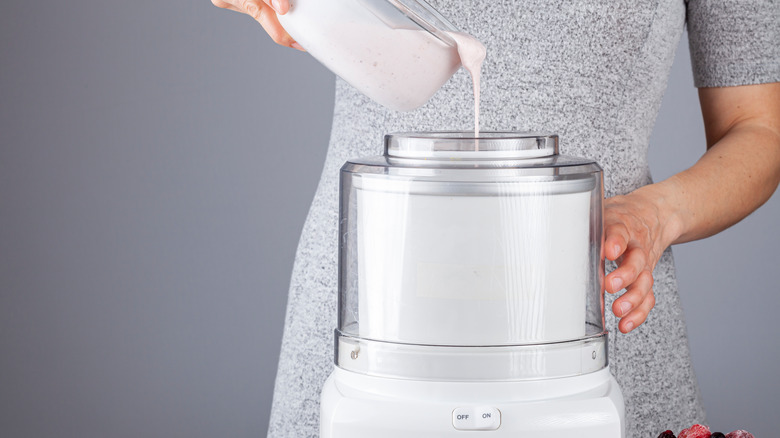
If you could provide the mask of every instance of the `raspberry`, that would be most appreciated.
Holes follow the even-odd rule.
[[[674,434],[671,430],[666,430],[659,435],[658,438],[676,438]]]
[[[711,438],[711,433],[708,427],[700,424],[696,424],[687,429],[680,432],[678,438]],[[733,437],[736,438],[742,438],[740,437]]]
[[[726,435],[726,438],[754,438],[752,434],[744,430],[736,430]]]

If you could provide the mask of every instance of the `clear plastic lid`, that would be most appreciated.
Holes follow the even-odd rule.
[[[372,374],[429,379],[419,365],[407,367],[409,357],[424,357],[435,369],[438,357],[467,379],[468,363],[500,357],[491,375],[496,378],[537,378],[571,375],[606,365],[606,355],[593,353],[595,344],[604,347],[603,268],[601,254],[603,181],[600,167],[594,161],[558,155],[557,136],[515,133],[481,133],[479,138],[464,132],[391,134],[385,137],[385,155],[350,161],[343,166],[341,176],[339,317],[336,364]],[[355,347],[371,355],[361,361],[351,357]],[[518,360],[534,362],[535,367],[517,367]],[[586,364],[578,359],[593,356]]]

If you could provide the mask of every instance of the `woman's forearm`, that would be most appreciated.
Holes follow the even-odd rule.
[[[702,89],[700,93],[709,149],[694,166],[659,183],[639,189],[651,193],[667,221],[666,244],[682,243],[711,236],[737,223],[767,201],[776,190],[780,181],[780,84],[765,84],[727,89]]]
[[[640,189],[651,193],[657,201],[663,217],[667,218],[667,244],[681,243],[711,236],[737,223],[767,201],[775,191],[780,181],[780,133],[761,125],[744,122],[735,126],[710,148],[694,166],[659,183]]]

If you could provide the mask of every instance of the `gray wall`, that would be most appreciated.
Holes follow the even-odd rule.
[[[285,309],[286,291],[298,236],[321,169],[332,116],[333,76],[306,55],[276,47],[250,19],[212,7],[207,0],[0,2],[0,435],[11,437],[257,437],[265,434]],[[693,354],[711,424],[725,432],[742,426],[760,436],[772,436],[777,426],[779,346],[773,322],[780,305],[777,283],[780,203],[776,197],[756,214],[719,236],[676,248],[682,294],[689,325]],[[654,137],[651,160],[658,180],[693,163],[704,149],[701,125],[685,47],[681,48]]]

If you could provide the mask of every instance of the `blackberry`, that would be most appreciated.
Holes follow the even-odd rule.
[[[726,437],[723,433],[719,432],[715,432],[711,434],[711,438],[726,438]]]
[[[676,438],[674,434],[671,430],[666,430],[659,435],[658,438]]]

